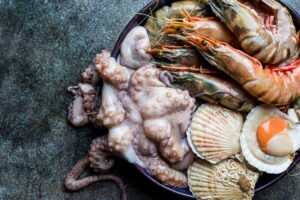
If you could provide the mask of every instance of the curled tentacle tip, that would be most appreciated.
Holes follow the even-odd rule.
[[[78,90],[79,86],[69,86],[67,89],[67,91],[72,93],[74,95],[79,95],[79,94]]]

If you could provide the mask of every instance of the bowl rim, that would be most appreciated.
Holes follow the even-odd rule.
[[[138,12],[127,24],[123,29],[118,38],[116,42],[112,52],[112,56],[117,59],[120,53],[120,49],[122,42],[130,30],[137,26],[142,24],[148,19],[147,15],[167,4],[168,0],[156,1],[158,0],[153,0],[150,2],[140,10]],[[158,186],[170,192],[179,196],[191,199],[195,199],[191,192],[185,187],[186,192],[181,192],[182,188],[176,188],[165,185],[161,183],[152,176],[144,169],[137,165],[134,165],[137,170],[142,174],[149,180],[154,183]],[[280,180],[288,174],[291,170],[295,168],[300,161],[300,154],[296,154],[294,160],[287,170],[279,174],[268,174],[264,173],[265,178],[272,180],[261,186],[262,187],[255,188],[255,193],[263,190],[269,187]],[[280,3],[287,8],[291,15],[292,15],[295,26],[299,29],[300,27],[300,14],[289,4],[281,0],[276,0]]]

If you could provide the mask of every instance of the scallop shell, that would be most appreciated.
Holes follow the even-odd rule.
[[[193,151],[197,156],[210,162],[214,164],[219,162],[241,151],[240,144],[239,140],[242,128],[243,122],[243,118],[241,114],[216,105],[208,104],[202,104],[195,113],[193,117],[189,128],[187,132],[187,136],[188,142],[190,146]]]
[[[249,164],[261,171],[269,173],[276,174],[280,173],[284,171],[289,167],[292,162],[292,156],[289,155],[280,157],[270,155],[261,150],[257,138],[256,132],[259,125],[265,121],[265,120],[276,116],[285,119],[289,122],[289,136],[293,139],[295,151],[299,148],[300,137],[299,130],[300,130],[299,125],[296,125],[294,120],[284,113],[283,113],[275,107],[270,106],[266,105],[261,105],[254,108],[248,115],[245,122],[240,139],[241,147],[246,160],[250,163]]]
[[[211,164],[204,160],[196,159],[193,163],[188,170],[188,184],[190,189],[194,196],[198,199],[208,199],[213,200],[213,199],[236,200],[245,200],[252,199],[254,192],[255,185],[258,179],[259,174],[248,169],[245,164],[237,161],[233,159],[228,159],[219,163],[215,165]]]

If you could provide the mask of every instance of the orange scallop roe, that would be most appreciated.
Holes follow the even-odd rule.
[[[266,150],[267,147],[270,140],[276,135],[282,134],[286,131],[287,127],[287,123],[286,120],[283,119],[278,117],[275,117],[268,120],[258,126],[257,131],[257,139],[260,146],[262,150]]]

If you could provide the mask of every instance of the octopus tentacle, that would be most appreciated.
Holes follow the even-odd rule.
[[[175,187],[187,187],[187,178],[185,174],[175,169],[173,169],[164,161],[158,156],[155,144],[147,138],[143,132],[142,130],[137,136],[134,146],[135,151],[136,151],[138,156],[143,163],[145,163],[145,167],[144,168],[148,170],[150,174],[160,181],[167,185]]]
[[[130,77],[130,73],[128,69],[118,64],[114,58],[113,57],[112,58],[110,53],[104,50],[103,50],[101,54],[97,54],[94,60],[94,64],[95,68],[98,73],[98,75],[102,77],[103,79],[114,86],[119,89],[126,89],[128,86],[129,81]]]
[[[79,180],[76,179],[83,173],[83,172],[89,164],[89,157],[87,156],[82,159],[78,161],[76,165],[72,168],[70,172],[69,172],[65,181],[65,186],[68,190],[73,191],[75,191],[83,188],[95,182],[102,181],[112,181],[116,183],[119,187],[121,191],[121,198],[122,200],[126,200],[127,199],[125,186],[122,180],[119,178],[113,175],[94,175],[83,178]]]
[[[140,130],[139,134],[135,135],[134,144],[134,148],[137,153],[138,157],[144,156],[147,157],[158,157],[157,148],[154,142],[152,141],[148,138],[146,136],[143,132],[143,130]]]
[[[108,135],[104,135],[102,136],[97,138],[92,141],[91,147],[89,152],[89,156],[90,166],[95,172],[105,172],[107,171],[114,165],[115,161],[113,157],[109,155],[111,155],[113,151],[108,145]]]
[[[173,164],[182,160],[189,151],[190,149],[187,142],[186,138],[181,138],[178,126],[173,123],[171,125],[171,136],[162,140],[160,144],[160,149],[161,155],[171,163]]]
[[[68,87],[68,91],[74,95],[74,101],[70,104],[68,114],[68,119],[73,126],[78,127],[82,127],[88,124],[89,122],[93,124],[97,127],[101,127],[103,123],[99,123],[96,119],[97,109],[100,107],[101,101],[99,101],[98,93],[99,93],[97,84],[99,83],[100,79],[93,66],[94,65],[90,65],[85,71],[82,75],[83,81],[85,83],[80,83],[76,86],[72,86]]]
[[[166,119],[162,118],[157,118],[159,119],[153,119],[145,120],[144,123],[144,128],[146,136],[150,139],[158,144],[160,151],[161,156],[165,159],[169,161],[171,163],[175,163],[181,161],[189,150],[187,143],[185,141],[187,140],[182,140],[179,132],[178,127],[175,126]]]
[[[126,111],[126,119],[131,122],[137,124],[141,124],[142,122],[142,118],[139,111],[137,106],[135,105],[133,101],[129,95],[127,91],[122,91],[120,92],[119,93],[119,99],[123,106]]]
[[[83,104],[85,112],[89,115],[90,115],[96,112],[96,92],[95,88],[91,85],[87,83],[80,83],[78,84],[80,91],[80,92],[82,96],[84,101]]]
[[[161,82],[159,78],[162,72],[159,69],[151,67],[143,67],[136,71],[132,76],[130,90],[130,94],[137,105],[140,109],[141,114],[143,118],[147,118],[162,117],[167,114],[179,112],[184,110],[189,107],[191,103],[194,104],[193,99],[189,96],[188,92],[177,89],[166,87],[165,83]]]
[[[95,70],[95,68],[93,64],[89,65],[89,67],[85,69],[85,70],[82,74],[82,76],[83,82],[88,83],[94,86],[95,86],[99,83],[101,79]]]
[[[108,143],[109,147],[113,149],[114,152],[121,156],[129,162],[132,163],[136,164],[142,167],[145,167],[144,163],[138,158],[136,151],[134,151],[134,149],[133,145],[135,132],[137,132],[137,126],[136,126],[125,121],[124,123],[114,127],[109,130],[108,139]]]
[[[170,72],[166,71],[163,71],[160,73],[159,80],[164,83],[167,87],[173,88],[174,86],[172,85],[173,81],[173,77]]]
[[[158,157],[156,158],[148,157],[143,159],[142,159],[146,164],[147,168],[149,171],[151,175],[152,175],[165,184],[170,186],[177,187],[185,188],[188,187],[187,178],[185,174],[179,171],[172,169],[168,164]]]
[[[133,127],[126,123],[123,123],[119,125],[114,127],[109,130],[108,140],[108,144],[110,148],[112,148],[115,152],[122,153],[128,149],[130,145],[131,145],[134,138],[132,132],[135,131]]]
[[[89,121],[88,118],[87,114],[84,112],[84,108],[83,104],[84,100],[83,99],[80,95],[76,95],[75,97],[74,95],[74,99],[70,105],[68,109],[68,119],[71,124],[76,127],[82,127],[88,124]]]
[[[111,85],[107,83],[104,83],[103,90],[104,95],[102,101],[102,106],[97,116],[97,119],[102,120],[105,127],[109,128],[108,141],[108,145],[113,151],[121,156],[131,163],[135,163],[141,166],[144,166],[142,162],[138,158],[132,147],[133,141],[133,132],[137,132],[136,125],[135,125],[127,119],[125,119],[126,115],[125,116],[126,112],[123,105],[120,101],[119,91]],[[131,115],[128,112],[127,115]]]
[[[75,180],[79,177],[89,164],[89,157],[87,156],[77,162],[76,164],[71,170],[68,174],[65,180],[65,186],[68,190],[73,191],[78,190],[86,186],[87,186],[86,181],[80,180],[81,181],[77,181]]]
[[[178,163],[171,164],[171,166],[173,169],[181,171],[184,170],[188,169],[188,168],[192,163],[195,157],[194,153],[193,153],[191,149],[184,157],[181,161],[177,162]]]
[[[110,128],[122,123],[124,121],[125,117],[125,111],[121,103],[118,98],[118,91],[111,85],[107,83],[104,83],[103,88],[103,94],[106,94],[102,96],[102,105],[96,117],[96,122],[100,124],[101,122],[106,128]]]
[[[131,85],[136,91],[140,91],[151,87],[165,87],[165,84],[159,80],[159,78],[161,70],[153,67],[150,65],[148,65],[144,67],[139,69],[134,73],[132,75],[131,82],[130,80]]]
[[[192,117],[197,107],[195,103],[195,99],[193,97],[189,103],[189,106],[184,110],[177,113],[176,120],[179,125],[179,129],[181,134],[181,136],[185,137],[186,135],[185,133],[188,128],[189,125]],[[174,117],[175,116],[171,117],[174,118]]]
[[[85,126],[89,122],[94,122],[97,111],[97,103],[96,92],[95,87],[87,83],[79,83],[78,86],[72,86],[68,87],[68,91],[69,91],[74,95],[74,99],[70,106],[69,105],[68,119],[74,126],[79,127]]]

